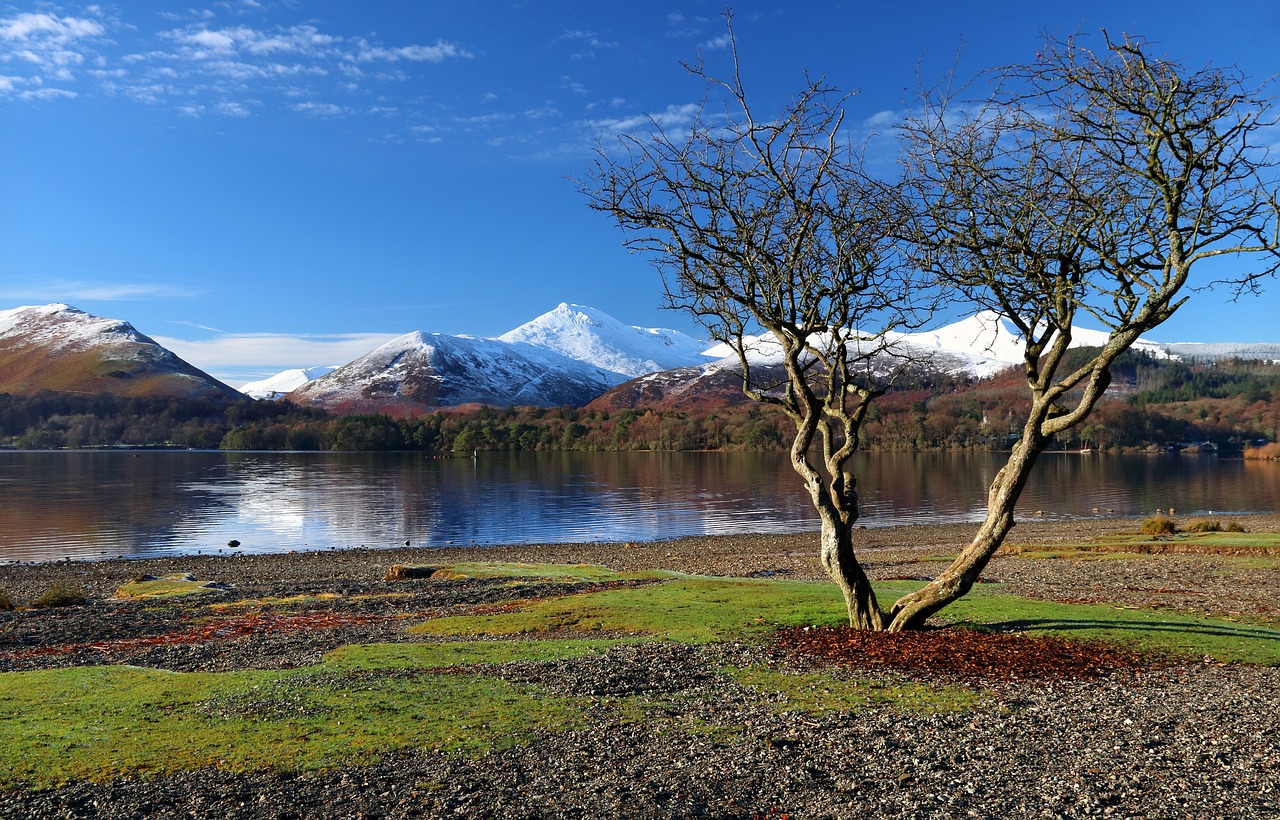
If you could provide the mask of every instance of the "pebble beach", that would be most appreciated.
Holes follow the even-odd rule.
[[[1273,728],[1280,710],[1280,669],[1192,659],[1080,678],[1049,675],[965,682],[985,693],[979,706],[938,715],[876,707],[808,715],[770,709],[712,670],[727,665],[811,663],[753,644],[691,646],[645,641],[572,661],[514,664],[496,674],[574,696],[662,698],[668,711],[652,724],[619,721],[602,708],[589,727],[546,733],[525,744],[475,757],[418,749],[396,752],[372,764],[325,771],[234,774],[208,769],[171,777],[69,783],[57,788],[0,791],[0,817],[583,817],[1280,817],[1280,742]],[[75,585],[88,597],[82,606],[0,612],[0,672],[75,665],[126,664],[179,671],[287,668],[314,663],[336,646],[412,639],[394,622],[374,617],[376,605],[358,603],[390,583],[383,579],[390,565],[484,561],[602,564],[623,571],[660,568],[707,575],[821,578],[814,534],[710,536],[652,543],[529,545],[478,548],[365,550],[0,566],[0,590],[21,606],[55,583]],[[1227,556],[1181,551],[1094,561],[1026,557],[1032,551],[1136,531],[1134,519],[1022,522],[983,576],[1027,597],[1068,602],[1106,602],[1280,623],[1280,570],[1275,561],[1238,562]],[[264,597],[325,593],[345,602],[324,616],[346,618],[338,628],[257,633],[220,641],[150,644],[129,638],[178,631],[189,614],[179,605],[162,609],[122,605],[110,596],[131,578],[177,572],[223,584],[240,594]],[[973,534],[972,524],[862,529],[858,552],[875,579],[927,578]],[[509,589],[459,583],[401,587],[420,611],[507,600]],[[1280,516],[1242,516],[1237,519],[1249,532],[1280,532]],[[928,682],[938,671],[922,667],[909,675]],[[557,594],[554,585],[517,594]],[[668,731],[694,722],[708,731]]]

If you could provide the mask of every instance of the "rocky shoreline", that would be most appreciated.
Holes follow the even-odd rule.
[[[0,792],[0,816],[27,817],[804,817],[1280,817],[1280,743],[1272,727],[1280,710],[1280,669],[1190,661],[1081,679],[1023,677],[977,683],[986,700],[969,710],[932,715],[880,707],[815,715],[778,711],[745,696],[740,685],[706,670],[751,662],[794,663],[767,647],[650,643],[624,646],[575,661],[516,666],[502,673],[564,693],[593,697],[664,697],[665,709],[641,723],[620,721],[605,707],[590,715],[591,727],[539,735],[531,743],[473,758],[422,750],[389,755],[376,764],[323,772],[232,774],[208,769],[172,777]],[[54,583],[76,584],[89,596],[86,605],[0,614],[0,671],[108,663],[190,671],[290,667],[313,663],[337,645],[413,639],[360,596],[388,587],[383,577],[390,564],[481,560],[603,564],[622,570],[665,568],[705,574],[819,577],[812,534],[705,537],[658,543],[537,545],[436,550],[358,550],[313,554],[214,556],[0,567],[0,590],[20,603],[32,601]],[[1170,554],[1088,561],[1012,556],[994,560],[986,575],[1027,596],[1069,601],[1105,601],[1276,621],[1280,573],[1273,562],[1230,562],[1214,555]],[[160,610],[106,600],[118,586],[139,575],[175,572],[224,583],[246,597],[335,594],[343,603],[307,616],[344,619],[329,629],[259,631],[225,640],[155,643],[145,638],[190,629],[182,604]],[[861,530],[861,553],[877,579],[922,577],[940,566],[929,558],[953,552],[974,532],[971,524]],[[405,605],[421,611],[556,594],[555,584],[512,589],[497,585],[454,583],[407,588]],[[1138,528],[1132,519],[1023,523],[1010,540],[1014,548],[1097,540]],[[1241,517],[1249,531],[1280,531],[1280,516]]]

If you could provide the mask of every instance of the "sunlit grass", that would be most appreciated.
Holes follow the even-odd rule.
[[[206,582],[191,580],[184,574],[173,574],[157,578],[133,580],[122,585],[115,590],[115,597],[129,599],[169,598],[197,594],[219,593],[224,591],[216,587],[207,586]]]
[[[565,695],[499,678],[495,667],[508,663],[559,662],[604,653],[622,641],[674,640],[690,644],[767,641],[777,627],[844,624],[844,602],[834,585],[816,580],[721,578],[657,573],[643,576],[653,583],[520,602],[507,612],[434,618],[411,628],[425,642],[352,645],[331,651],[319,664],[300,669],[177,673],[131,667],[83,667],[0,674],[0,789],[20,783],[47,786],[69,781],[152,776],[204,768],[235,772],[316,769],[366,762],[405,748],[475,755],[525,742],[536,733],[584,727],[604,709],[615,722],[653,722],[665,731],[730,735],[739,729],[710,715],[689,717],[679,704],[696,694],[680,692],[649,698]],[[998,585],[984,585],[942,612],[944,619],[989,629],[1114,642],[1143,651],[1280,666],[1280,625],[1100,604],[1063,604],[1012,596]],[[906,675],[860,679],[855,662],[843,670],[790,672],[760,665],[707,670],[729,678],[768,709],[805,715],[887,708],[929,713],[974,707],[983,696],[964,687],[912,680]],[[596,567],[472,564],[464,569],[494,578],[598,582],[634,578]],[[921,582],[895,581],[876,584],[883,606]],[[308,606],[316,595],[254,600],[285,606]],[[1072,556],[1070,546],[1052,552]],[[1273,559],[1220,559],[1253,562]]]
[[[929,714],[962,710],[972,708],[983,702],[983,696],[971,689],[952,685],[924,684],[902,679],[845,679],[826,672],[790,673],[759,665],[728,668],[723,670],[740,684],[763,694],[777,696],[772,708],[780,712],[797,711],[812,715],[851,711],[872,706],[890,707],[906,711]]]

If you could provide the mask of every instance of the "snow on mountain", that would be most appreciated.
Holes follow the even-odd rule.
[[[993,312],[982,312],[933,330],[910,333],[889,333],[884,340],[889,354],[907,358],[924,359],[925,363],[951,373],[966,373],[981,378],[1022,363],[1022,340],[1015,328],[1006,319]],[[747,336],[746,340],[751,361],[757,364],[781,364],[781,346],[770,336]],[[1107,332],[1075,327],[1071,347],[1100,346],[1106,343]],[[1163,358],[1169,355],[1160,344],[1140,338],[1133,347]],[[706,355],[736,362],[736,355],[730,346],[722,343],[705,351]]]
[[[983,312],[931,331],[888,334],[885,342],[884,365],[893,370],[909,359],[914,368],[983,378],[1022,363],[1022,340],[1009,322],[993,312]],[[705,355],[719,357],[716,361],[697,366],[643,375],[614,388],[594,401],[590,407],[611,410],[627,406],[664,406],[681,409],[742,402],[739,359],[730,346],[722,343],[705,350]],[[766,390],[783,382],[781,347],[772,336],[744,336],[756,383]],[[1106,332],[1076,327],[1072,335],[1072,347],[1100,346],[1106,343]],[[1164,345],[1140,338],[1132,347],[1163,359],[1173,355]]]
[[[953,373],[966,372],[981,379],[1007,368],[1022,365],[1022,338],[1009,321],[993,311],[982,312],[932,331],[898,334],[894,337],[894,346],[906,355],[930,354],[934,365]],[[1105,331],[1074,327],[1070,347],[1098,347],[1106,343],[1109,334]],[[1139,338],[1131,348],[1144,351],[1161,358],[1170,357],[1161,344]]]
[[[397,415],[425,412],[440,407],[474,403],[493,405],[582,406],[618,381],[617,374],[530,344],[472,337],[414,332],[396,338],[360,358],[296,389],[289,397],[300,403],[311,403],[346,412],[384,412]]]
[[[708,359],[703,353],[704,343],[678,331],[628,326],[601,311],[585,306],[562,303],[554,309],[498,337],[501,341],[526,343],[551,350],[573,359],[620,374],[615,383],[647,373],[700,364]]]
[[[241,392],[255,399],[264,400],[276,400],[309,382],[328,374],[337,369],[337,366],[316,366],[314,367],[288,369],[265,379],[247,383],[239,388]]]
[[[1236,358],[1250,360],[1259,360],[1280,363],[1280,343],[1206,343],[1180,342],[1160,344],[1162,348],[1171,355],[1191,360],[1215,360]]]
[[[184,398],[242,398],[241,394],[176,356],[125,321],[95,316],[62,303],[39,306],[24,306],[0,312],[0,391],[23,396],[41,390],[105,393],[115,395]]]

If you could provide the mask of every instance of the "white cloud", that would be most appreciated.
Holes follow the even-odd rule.
[[[727,48],[731,42],[731,37],[726,33],[710,39],[702,44],[701,48],[709,50],[717,50]]]
[[[668,129],[691,125],[701,110],[699,104],[685,104],[683,105],[669,105],[665,111],[652,114],[640,114],[618,118],[606,118],[584,121],[583,125],[600,135],[618,135],[647,130],[656,125],[664,129]]]
[[[347,116],[351,113],[350,109],[335,104],[312,102],[304,102],[291,106],[293,110],[310,116],[327,118]]]
[[[96,57],[95,45],[105,36],[106,28],[101,21],[84,17],[59,16],[49,13],[22,13],[6,18],[0,18],[0,63],[16,66],[26,66],[35,74],[24,78],[24,85],[42,85],[48,82],[66,83],[75,80],[73,69]],[[45,98],[53,96],[76,96],[70,91],[42,88],[16,92],[16,96],[28,98]],[[12,76],[1,88],[0,93],[15,94],[16,85]],[[91,12],[98,12],[97,7],[90,7]]]
[[[393,48],[387,48],[379,46],[372,46],[362,41],[361,46],[354,55],[354,59],[363,62],[384,61],[391,62],[406,61],[439,63],[451,58],[468,59],[474,57],[471,53],[455,44],[439,40],[432,46],[413,45]]]
[[[385,103],[390,98],[375,86],[412,81],[415,64],[428,64],[473,57],[462,45],[438,39],[434,44],[385,45],[366,36],[346,37],[329,34],[312,24],[258,28],[249,24],[215,25],[211,19],[198,18],[184,25],[154,34],[151,44],[161,48],[145,48],[120,56],[119,61],[132,67],[133,77],[96,75],[105,91],[152,104],[170,103],[186,114],[199,116],[207,112],[240,117],[253,113],[254,107],[285,99],[284,109],[315,118],[343,116],[374,106],[384,114],[394,107]],[[387,66],[386,70],[368,74],[362,66],[370,64]],[[370,97],[356,103],[351,96],[363,94],[367,84]],[[289,100],[306,100],[288,105]]]
[[[104,32],[103,26],[96,21],[82,18],[64,17],[48,14],[24,13],[8,19],[0,19],[0,39],[15,41],[49,41],[63,43],[81,38],[101,36]]]
[[[33,300],[41,302],[60,302],[74,304],[79,301],[123,301],[166,298],[192,298],[200,295],[201,291],[165,284],[123,283],[108,283],[60,280],[20,287],[0,289],[0,299],[11,300]]]
[[[153,335],[153,339],[193,365],[220,378],[236,378],[242,381],[266,377],[287,369],[320,365],[340,365],[356,359],[399,335],[391,333],[299,334],[263,333],[226,333],[202,340],[181,339],[176,337]]]
[[[603,40],[595,31],[581,30],[566,30],[560,35],[559,39],[563,41],[578,42],[584,43],[591,48],[615,48],[620,45],[617,41],[607,40]]]

